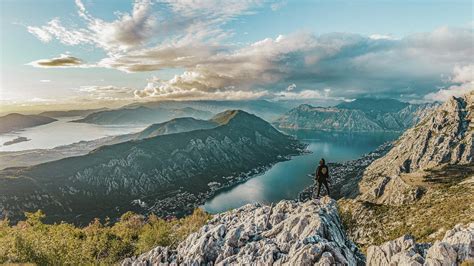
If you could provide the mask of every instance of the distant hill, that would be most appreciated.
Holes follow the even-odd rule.
[[[281,103],[264,100],[239,100],[235,101],[229,100],[220,100],[216,101],[212,100],[198,100],[196,101],[165,101],[147,102],[135,103],[127,105],[123,108],[135,108],[141,106],[152,108],[161,108],[176,109],[188,107],[213,113],[217,113],[232,109],[237,109],[254,114],[268,121],[272,121],[290,109]]]
[[[13,220],[21,219],[23,211],[44,210],[52,221],[66,220],[78,223],[87,222],[94,217],[116,217],[125,211],[132,210],[142,213],[153,212],[161,216],[168,215],[181,215],[190,211],[203,202],[216,188],[237,182],[257,169],[285,159],[289,155],[300,153],[303,146],[292,138],[279,132],[268,123],[257,117],[242,111],[228,111],[211,120],[218,124],[216,127],[129,141],[101,147],[84,156],[72,157],[24,168],[11,168],[0,171],[0,207],[2,217],[8,216]],[[204,126],[212,126],[208,123]]]
[[[132,140],[136,140],[163,135],[184,132],[201,129],[210,129],[219,125],[211,120],[200,120],[187,117],[182,118],[176,118],[166,122],[151,125],[140,132],[121,135],[104,137],[99,139],[88,141],[82,141],[67,145],[56,147],[52,149],[37,149],[20,151],[4,152],[0,152],[0,170],[9,167],[18,167],[29,166],[61,159],[68,157],[85,155],[91,151],[105,145],[111,145]]]
[[[101,111],[107,110],[107,108],[98,108],[96,109],[92,109],[76,110],[56,111],[46,111],[39,114],[39,115],[51,117],[69,117],[82,116],[86,116],[93,113]]]
[[[401,110],[409,105],[409,103],[403,102],[393,99],[389,99],[367,98],[360,98],[353,101],[347,102],[343,102],[335,106],[335,107],[343,109],[349,109],[353,110],[354,109],[363,111],[368,113],[373,112],[379,112],[383,113],[392,112],[397,112]]]
[[[75,120],[72,122],[84,123],[88,123],[106,125],[135,124],[147,124],[160,123],[178,117],[192,117],[200,119],[208,119],[213,115],[211,112],[203,111],[187,107],[175,109],[157,108],[150,108],[142,106],[134,108],[121,108],[119,109],[102,111],[93,113],[81,119]]]
[[[303,129],[329,131],[360,132],[389,131],[402,131],[414,125],[429,113],[438,104],[434,103],[420,104],[410,104],[391,99],[364,99],[366,98],[339,104],[334,107],[314,107],[310,105],[304,104],[292,109],[274,121],[274,125],[280,128]]]
[[[27,128],[47,124],[58,120],[49,117],[37,115],[25,115],[16,113],[12,113],[7,115],[0,117],[0,134],[6,133],[14,131],[21,130]]]

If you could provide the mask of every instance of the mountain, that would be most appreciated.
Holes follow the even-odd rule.
[[[46,111],[39,114],[39,115],[51,117],[68,117],[85,116],[97,112],[107,110],[107,108],[98,108],[96,109],[91,109],[75,110],[55,111]]]
[[[408,232],[422,241],[429,242],[440,240],[447,229],[460,223],[465,224],[474,221],[473,203],[474,199],[474,147],[473,143],[474,127],[474,91],[462,97],[454,97],[440,106],[415,126],[404,133],[393,145],[392,149],[385,155],[371,163],[365,170],[359,183],[360,194],[353,200],[343,199],[339,200],[340,208],[352,239],[362,246],[377,244],[397,238],[402,234]]]
[[[95,149],[105,145],[111,145],[132,140],[136,140],[163,135],[202,129],[210,129],[219,125],[211,120],[200,120],[187,117],[182,118],[176,118],[166,122],[151,125],[140,132],[121,135],[104,137],[99,139],[88,141],[82,141],[75,143],[61,146],[50,149],[36,149],[20,151],[0,152],[0,170],[9,167],[23,167],[62,159],[67,157],[84,155]]]
[[[92,113],[81,119],[75,120],[73,122],[107,125],[132,124],[147,124],[160,123],[178,117],[192,117],[200,119],[207,119],[211,117],[212,113],[187,107],[179,109],[151,108],[141,106],[134,108],[122,108],[114,110],[109,110]]]
[[[141,139],[153,137],[161,135],[171,134],[201,129],[210,129],[220,125],[212,120],[201,120],[189,117],[183,117],[181,118],[176,118],[162,123],[154,124],[135,134],[129,134],[124,136],[128,137],[132,137],[134,139]],[[124,137],[120,136],[115,138],[116,140]]]
[[[0,117],[0,134],[7,133],[14,131],[21,130],[27,128],[47,124],[58,120],[49,117],[37,115],[25,115],[16,113],[12,113],[7,115]]]
[[[436,103],[424,104],[410,104],[391,99],[358,99],[354,101],[342,103],[333,107],[314,107],[310,105],[304,104],[292,109],[277,119],[273,124],[280,128],[303,129],[327,131],[369,132],[378,131],[402,131],[414,125],[425,116],[437,105]]]
[[[178,109],[188,107],[213,113],[217,113],[232,109],[239,109],[249,113],[254,114],[268,121],[272,121],[285,112],[289,110],[285,105],[275,102],[264,100],[240,100],[236,101],[228,100],[199,100],[195,101],[166,101],[144,102],[130,104],[125,106],[124,108],[136,108],[141,106],[154,109],[155,108]]]
[[[158,247],[135,258],[124,259],[122,266],[138,265],[264,265],[363,265],[364,258],[357,248],[346,235],[341,225],[335,201],[325,197],[318,202],[310,201],[304,203],[291,201],[281,201],[275,205],[249,204],[237,209],[217,215],[197,232],[189,236],[174,250],[167,247]]]
[[[132,210],[141,213],[153,212],[161,216],[172,215],[182,215],[189,212],[200,204],[218,188],[238,182],[278,161],[285,160],[288,156],[301,153],[304,146],[294,139],[279,132],[262,119],[242,111],[236,110],[225,112],[216,116],[215,123],[220,123],[217,127],[129,141],[112,145],[102,146],[86,155],[68,158],[24,168],[10,168],[0,171],[0,208],[2,217],[8,216],[14,221],[19,219],[24,211],[43,209],[52,221],[64,220],[79,223],[88,222],[95,217],[103,218],[108,217],[115,218],[125,211]]]
[[[395,204],[400,204],[407,200],[412,200],[419,192],[413,191],[400,194],[400,186],[406,187],[402,179],[419,172],[444,165],[467,165],[474,162],[474,147],[473,143],[474,125],[474,92],[463,97],[452,98],[438,108],[416,126],[406,131],[397,141],[395,146],[383,157],[377,160],[367,168],[361,183],[359,183],[361,191],[366,194],[365,197],[380,202]],[[392,187],[395,194],[392,194]],[[402,195],[408,196],[408,198],[403,197]]]
[[[343,102],[335,106],[341,109],[360,110],[366,113],[372,113],[370,112],[376,113],[378,112],[383,113],[387,113],[391,112],[393,113],[398,112],[410,104],[393,99],[388,99],[366,98],[359,98],[349,102]]]

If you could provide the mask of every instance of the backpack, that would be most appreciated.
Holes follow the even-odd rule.
[[[321,172],[323,175],[326,175],[328,171],[326,170],[328,170],[327,167],[322,167]]]

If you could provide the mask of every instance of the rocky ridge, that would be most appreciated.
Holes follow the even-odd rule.
[[[123,261],[121,265],[158,265],[162,263],[180,265],[218,265],[235,264],[268,265],[274,264],[283,265],[356,265],[363,264],[364,259],[356,247],[347,237],[341,225],[335,201],[325,196],[319,202],[311,201],[303,202],[287,201],[281,201],[275,205],[249,204],[237,209],[217,215],[206,225],[197,232],[190,235],[174,250],[164,247],[158,247],[135,258],[130,258]]]
[[[470,265],[474,263],[474,222],[464,226],[461,224],[456,225],[453,229],[447,231],[443,239],[432,243],[417,243],[411,235],[405,235],[399,238],[385,243],[379,246],[370,246],[367,251],[367,265],[381,266],[390,265],[459,265],[463,263]]]
[[[458,98],[453,97],[438,108],[428,117],[412,128],[406,131],[396,142],[393,148],[383,157],[377,160],[368,167],[359,185],[361,191],[364,195],[362,199],[378,203],[398,205],[412,201],[420,197],[423,192],[418,186],[414,186],[405,180],[417,173],[445,165],[466,165],[474,163],[474,92]]]

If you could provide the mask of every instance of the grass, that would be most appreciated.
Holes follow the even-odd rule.
[[[421,199],[413,203],[400,206],[391,206],[343,199],[339,201],[341,218],[348,233],[356,243],[360,245],[363,250],[372,245],[378,245],[406,234],[412,235],[420,242],[432,242],[443,238],[446,231],[452,228],[457,224],[466,224],[474,221],[474,184],[458,184],[463,179],[459,175],[459,169],[449,168],[442,170],[435,170],[430,172],[431,178],[425,180],[430,183],[426,188],[426,192]],[[440,175],[450,174],[448,179],[439,179]],[[464,176],[470,176],[470,172],[463,171]]]

